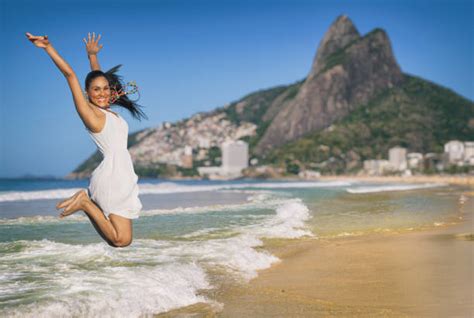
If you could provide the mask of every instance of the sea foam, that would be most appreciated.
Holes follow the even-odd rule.
[[[212,288],[208,270],[217,269],[227,280],[231,277],[245,281],[255,278],[259,270],[267,268],[280,260],[269,252],[259,248],[263,245],[262,238],[294,238],[312,234],[304,225],[311,215],[301,199],[261,193],[250,195],[248,202],[240,206],[235,205],[199,207],[164,213],[201,213],[213,208],[224,214],[257,209],[274,210],[271,214],[256,215],[252,225],[231,225],[226,229],[230,234],[226,236],[207,237],[203,239],[192,239],[220,229],[210,227],[198,230],[179,240],[135,239],[128,248],[115,249],[104,243],[77,245],[54,242],[49,240],[0,243],[1,258],[0,263],[0,277],[2,298],[0,302],[0,316],[17,317],[64,317],[87,316],[122,317],[143,317],[200,302],[214,303],[200,292]]]
[[[165,182],[157,184],[145,183],[139,183],[139,195],[152,194],[188,193],[192,192],[215,191],[222,190],[243,189],[248,188],[253,189],[257,188],[278,189],[330,187],[338,187],[349,186],[355,182],[341,181],[331,181],[327,182],[273,182],[251,183],[238,183],[232,184],[226,183],[214,185],[186,185],[170,182]],[[83,188],[72,188],[62,189],[56,189],[33,191],[11,191],[0,193],[0,202],[24,201],[67,198]]]
[[[448,184],[440,183],[428,183],[426,184],[413,184],[391,185],[382,185],[370,186],[351,188],[345,189],[349,193],[357,194],[370,193],[382,192],[395,191],[404,191],[422,189],[445,186]]]
[[[197,290],[212,288],[202,267],[193,262],[181,263],[172,261],[172,257],[168,257],[166,264],[153,264],[151,255],[137,255],[141,250],[118,250],[110,248],[103,244],[79,245],[72,245],[44,240],[40,241],[23,241],[24,251],[6,256],[1,262],[2,300],[0,300],[0,317],[68,317],[89,316],[112,317],[143,317],[199,302],[209,301],[204,297],[198,295]],[[27,304],[21,304],[28,293],[36,295],[34,301]],[[17,277],[9,276],[7,271],[17,272]],[[131,261],[134,257],[138,261]],[[6,244],[18,244],[18,242]],[[7,264],[9,269],[4,268]]]
[[[262,192],[258,190],[248,191],[245,192],[254,195],[249,195],[244,203],[238,204],[216,204],[200,206],[183,207],[179,206],[174,208],[166,209],[154,209],[142,210],[140,213],[140,217],[149,217],[159,215],[173,215],[206,213],[219,211],[224,213],[226,212],[246,210],[250,208],[258,209],[265,208],[273,208],[287,201],[287,195],[283,193],[278,194],[278,196],[270,192]],[[61,220],[58,216],[43,216],[39,215],[14,218],[0,218],[0,225],[29,224],[63,223],[91,222],[83,213],[76,213]]]

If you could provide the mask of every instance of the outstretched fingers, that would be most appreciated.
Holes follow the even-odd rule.
[[[87,36],[87,40],[86,38],[83,38],[83,40],[86,46],[86,48],[90,54],[96,54],[102,49],[103,45],[101,43],[99,46],[99,41],[101,38],[101,34],[98,34],[97,37],[94,31],[91,35],[90,31]]]
[[[98,35],[96,39],[96,35],[95,32],[92,32],[92,37],[90,32],[89,31],[88,36],[88,42],[91,42],[97,44],[101,37],[101,34]]]
[[[27,32],[26,35],[29,40],[33,42],[36,40],[42,38],[39,36],[35,36],[30,33]]]
[[[28,38],[31,39],[47,39],[48,37],[47,35],[41,36],[35,36],[28,32],[25,33]]]

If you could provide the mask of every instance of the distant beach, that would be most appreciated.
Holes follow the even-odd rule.
[[[353,180],[371,182],[394,182],[417,183],[445,183],[455,185],[461,185],[474,186],[474,176],[470,175],[425,175],[403,176],[360,176],[343,175],[339,176],[322,176],[318,178],[321,180],[336,180],[340,179],[349,180]]]

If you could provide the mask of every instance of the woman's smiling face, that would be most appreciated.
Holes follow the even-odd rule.
[[[89,97],[89,101],[95,105],[102,108],[107,108],[110,103],[111,92],[110,88],[109,83],[105,77],[99,76],[92,81],[88,90],[87,89],[87,93]]]

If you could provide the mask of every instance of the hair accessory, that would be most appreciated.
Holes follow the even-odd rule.
[[[135,81],[131,81],[126,84],[123,88],[118,90],[117,90],[115,86],[111,91],[110,104],[112,104],[116,102],[121,96],[137,94],[138,96],[137,98],[132,101],[137,101],[140,97],[138,87]]]

